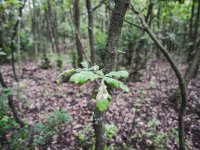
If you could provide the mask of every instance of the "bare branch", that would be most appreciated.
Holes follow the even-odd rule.
[[[141,26],[131,22],[125,19],[124,20],[125,22],[140,29],[143,30],[145,30],[145,28]]]
[[[101,2],[91,10],[94,12],[95,11],[104,4],[106,0],[101,0],[103,1],[99,1]]]

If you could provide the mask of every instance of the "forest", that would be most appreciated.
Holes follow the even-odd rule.
[[[0,150],[200,150],[200,145],[200,24],[200,0],[0,0]]]

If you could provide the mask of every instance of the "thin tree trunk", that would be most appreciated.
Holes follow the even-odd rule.
[[[105,56],[104,61],[104,71],[107,73],[115,69],[117,60],[117,49],[120,35],[123,24],[124,17],[128,8],[130,1],[131,0],[116,0],[114,10],[113,10],[109,28],[108,35],[108,39],[104,53]],[[104,122],[104,113],[99,111],[96,107],[94,118],[94,126],[96,141],[95,150],[103,150],[105,145],[105,141]]]
[[[192,21],[194,16],[194,12],[193,11],[195,10],[192,11],[190,23],[190,39],[192,43],[190,47],[189,45],[188,61],[189,65],[191,63],[193,59],[197,48],[198,32],[199,25],[200,13],[200,1],[198,1],[197,12],[196,17],[195,24],[192,24]],[[195,1],[193,1],[194,5],[193,3],[193,7],[195,7]],[[194,32],[192,32],[192,30],[194,27]]]
[[[195,29],[194,34],[192,40],[193,43],[189,52],[188,59],[189,63],[186,74],[185,75],[186,84],[189,84],[189,81],[193,78],[195,78],[197,74],[194,73],[198,72],[199,65],[198,63],[200,58],[198,57],[199,53],[200,49],[199,51],[198,44],[198,30],[199,26],[200,12],[200,1],[198,1],[198,7],[196,16]]]
[[[95,53],[94,42],[93,27],[93,11],[91,5],[91,0],[86,0],[86,5],[88,13],[88,28],[89,38],[90,46],[91,58],[91,62],[93,66],[95,63]]]
[[[184,79],[181,74],[176,64],[168,52],[158,39],[156,37],[149,27],[148,26],[145,21],[141,14],[139,13],[138,15],[144,28],[146,32],[153,41],[154,43],[160,50],[166,58],[167,59],[175,74],[178,80],[181,96],[181,104],[179,110],[178,118],[179,130],[179,149],[181,150],[185,150],[185,140],[184,123],[184,116],[186,109],[187,100],[186,85]]]
[[[37,12],[35,4],[35,0],[32,0],[33,5],[33,9],[32,24],[32,29],[34,37],[34,53],[36,58],[38,51],[38,43],[39,39],[38,38],[38,33],[40,33],[36,31],[38,31],[38,25],[37,16]]]
[[[11,46],[10,44],[11,52],[11,58],[12,68],[14,76],[14,79],[18,82],[19,80],[16,72],[15,63],[14,53],[16,48],[15,49],[15,45],[14,41],[15,43],[15,38],[17,34],[18,24],[19,26],[20,20],[18,19],[15,24],[13,29],[13,33],[11,39]],[[19,11],[19,18],[23,17],[22,16],[22,11],[25,5],[26,1],[27,0],[24,0],[24,3],[20,6]]]
[[[13,97],[14,96],[10,95],[8,97],[8,104],[13,114],[13,116],[16,122],[22,127],[24,127],[25,123],[20,119],[16,109],[15,108],[14,104]],[[1,73],[0,71],[0,84],[1,84],[3,88],[8,88],[8,87],[5,82]]]
[[[81,67],[81,62],[83,62],[83,55],[84,51],[82,46],[80,36],[79,38],[80,32],[80,11],[79,4],[79,0],[74,0],[74,17],[75,33],[76,45],[78,56],[78,66]]]
[[[60,56],[59,42],[57,30],[56,15],[54,17],[54,13],[53,15],[51,4],[49,0],[47,0],[48,11],[47,11],[49,23],[51,23],[48,25],[50,25],[52,33],[54,40],[54,41],[56,48],[57,55]]]
[[[54,47],[53,36],[51,29],[51,27],[49,19],[47,10],[45,10],[45,14],[47,25],[47,32],[48,34],[47,35],[49,40],[51,44],[52,49],[53,53],[55,49]]]

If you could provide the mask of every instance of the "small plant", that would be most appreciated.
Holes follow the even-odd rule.
[[[10,93],[10,89],[4,88],[0,92],[0,146],[1,144],[0,149],[7,149],[4,147],[8,146],[10,150],[21,149],[34,149],[33,147],[37,145],[42,145],[46,143],[51,140],[52,136],[57,135],[55,134],[60,135],[61,132],[62,134],[62,125],[63,125],[71,120],[71,116],[67,113],[61,110],[61,111],[56,110],[53,115],[47,117],[47,119],[46,123],[39,123],[35,124],[33,128],[30,128],[27,124],[22,128],[20,128],[13,118],[10,115],[10,109],[8,105],[8,102],[7,97],[8,97]]]
[[[152,142],[151,147],[154,148],[158,148],[163,150],[166,149],[166,145],[165,147],[167,141],[167,137],[165,133],[162,132],[160,133],[157,132],[156,129],[157,126],[160,125],[160,121],[158,119],[154,118],[155,119],[150,120],[147,124],[150,129],[150,132],[147,133],[147,138],[151,138],[150,139]]]
[[[111,95],[109,93],[107,89],[108,85],[110,87],[119,88],[123,90],[125,92],[129,92],[129,90],[127,86],[123,84],[124,83],[118,80],[118,79],[122,78],[126,78],[129,75],[127,71],[113,71],[109,73],[105,74],[104,74],[102,70],[99,69],[99,65],[98,67],[97,65],[90,68],[89,68],[87,63],[85,61],[83,64],[82,62],[83,69],[79,68],[77,69],[73,69],[67,70],[60,75],[60,76],[64,75],[66,76],[70,75],[70,77],[69,81],[80,85],[84,84],[88,81],[95,81],[99,84],[99,88],[98,92],[96,96],[96,106],[99,110],[99,111],[103,112],[107,110],[111,99]]]
[[[68,113],[61,110],[55,110],[53,114],[53,115],[47,117],[47,122],[45,124],[41,124],[41,123],[36,124],[34,129],[35,135],[33,143],[35,145],[42,145],[51,140],[52,136],[56,135],[57,134],[61,134],[62,130],[62,125],[71,121],[72,119],[70,115]]]
[[[180,143],[179,142],[178,131],[174,128],[172,128],[171,133],[172,136],[175,140],[176,144]]]
[[[73,69],[67,70],[58,76],[59,77],[63,75],[68,76],[70,76],[69,79],[70,82],[74,82],[76,84],[82,85],[89,81],[95,82],[98,83],[99,87],[95,100],[96,108],[101,112],[103,112],[107,110],[109,105],[111,101],[111,96],[107,88],[112,88],[110,87],[121,89],[125,92],[129,92],[129,88],[120,81],[118,80],[121,78],[127,78],[129,74],[128,73],[127,71],[113,71],[106,74],[101,69],[100,71],[99,66],[96,65],[89,68],[87,61],[82,63],[83,68]],[[110,137],[114,132],[115,134],[115,130],[111,130],[113,131],[108,135],[109,139]],[[94,124],[98,124],[98,120],[96,120],[95,119]],[[84,138],[83,135],[81,138],[85,139]]]
[[[78,140],[80,148],[81,147],[85,147],[83,148],[91,149],[93,150],[94,148],[95,138],[93,137],[94,135],[93,131],[92,124],[88,124],[85,128],[77,133],[76,136]],[[114,136],[116,135],[118,130],[116,126],[113,124],[105,124],[105,128],[106,142],[108,143],[113,137]],[[110,146],[105,146],[104,150],[111,150],[113,147],[113,145],[108,145]]]
[[[112,139],[112,137],[116,135],[118,131],[118,128],[113,124],[105,124],[105,128],[106,138],[107,142]]]
[[[78,141],[77,144],[78,142],[78,146],[84,148],[89,149],[93,147],[95,142],[94,133],[92,126],[92,124],[89,124],[86,126],[76,134],[76,137]]]
[[[56,61],[57,66],[60,70],[62,68],[62,64],[63,60],[62,56],[57,56]]]

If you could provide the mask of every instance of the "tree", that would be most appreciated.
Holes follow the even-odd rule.
[[[74,19],[75,31],[76,47],[78,55],[78,64],[79,68],[81,66],[81,62],[83,62],[83,55],[84,51],[82,45],[80,37],[80,11],[79,4],[79,0],[74,0],[74,4],[73,2],[74,8]]]
[[[17,34],[19,23],[20,25],[20,19],[18,19],[22,17],[22,11],[25,5],[26,1],[27,0],[24,0],[24,3],[20,5],[18,12],[19,10],[19,17],[16,22],[13,28],[13,34],[12,34],[10,47],[11,51],[11,56],[12,68],[14,76],[14,79],[17,81],[19,81],[16,71],[15,64],[14,51],[15,53],[15,41],[14,43]],[[20,0],[19,2],[21,2]]]
[[[184,116],[186,109],[187,99],[186,86],[185,81],[180,72],[175,62],[168,52],[158,39],[157,39],[155,35],[148,26],[145,20],[140,12],[135,11],[135,10],[132,6],[132,10],[136,13],[137,13],[143,27],[146,32],[153,41],[155,45],[159,48],[162,53],[166,58],[174,72],[178,80],[181,96],[181,104],[179,110],[178,118],[179,126],[179,149],[181,150],[185,150],[185,140],[184,123]]]
[[[188,66],[187,71],[185,75],[186,85],[188,85],[191,79],[196,77],[199,67],[200,59],[199,55],[200,55],[199,45],[200,40],[198,38],[199,23],[200,17],[200,1],[198,1],[197,11],[196,16],[196,18],[195,23],[193,28],[193,19],[194,15],[195,1],[193,1],[191,16],[190,23],[190,31],[189,35],[190,41],[191,42],[189,46],[188,61]],[[194,32],[193,30],[194,27]]]
[[[104,51],[105,58],[104,59],[104,69],[105,73],[107,73],[115,69],[117,60],[117,48],[121,31],[123,24],[124,17],[128,8],[130,1],[131,0],[116,0],[115,3],[115,5],[110,22],[110,24],[108,32],[108,39],[105,50]],[[94,122],[94,126],[96,141],[95,150],[101,150],[103,149],[105,144],[104,129],[104,113],[96,109],[93,121]]]
[[[92,65],[96,64],[95,63],[95,53],[94,42],[93,27],[93,10],[91,6],[91,2],[90,0],[86,0],[86,4],[88,15],[88,27],[89,41],[90,45],[91,59]]]

